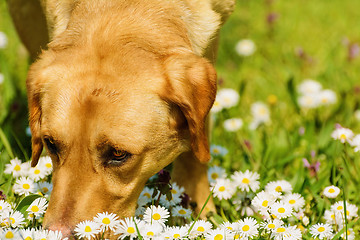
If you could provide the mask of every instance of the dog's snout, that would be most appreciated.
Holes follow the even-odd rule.
[[[62,233],[62,237],[64,238],[73,236],[72,235],[72,231],[70,227],[66,225],[59,223],[54,223],[56,224],[52,224],[45,227],[47,229],[53,231],[59,231]]]

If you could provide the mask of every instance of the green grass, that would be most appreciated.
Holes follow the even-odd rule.
[[[226,156],[214,159],[212,164],[224,167],[229,174],[235,171],[249,169],[260,174],[262,188],[269,181],[285,179],[291,182],[295,192],[301,193],[307,201],[306,213],[310,218],[311,224],[321,221],[324,212],[333,202],[322,196],[321,191],[327,186],[334,184],[341,188],[345,194],[347,200],[360,207],[360,153],[354,153],[350,147],[333,140],[330,135],[337,122],[360,134],[360,122],[354,118],[354,111],[360,108],[360,56],[350,61],[348,57],[348,48],[343,42],[360,43],[360,30],[358,26],[360,1],[346,0],[320,0],[316,1],[304,0],[283,1],[259,0],[238,0],[235,11],[221,31],[218,59],[216,66],[221,81],[219,88],[228,87],[238,90],[241,95],[239,104],[235,107],[225,110],[217,115],[211,135],[211,142],[225,147],[230,151]],[[0,125],[15,155],[24,160],[26,155],[30,155],[30,139],[25,133],[27,122],[25,83],[29,60],[24,48],[20,43],[6,9],[5,1],[0,1],[0,30],[6,33],[10,42],[6,49],[0,49],[0,73],[4,74],[6,80],[0,87]],[[299,109],[296,103],[296,86],[307,77],[322,82],[323,87],[335,90],[339,101],[334,105],[306,112]],[[270,95],[277,96],[277,102],[270,106],[271,116],[271,124],[252,131],[247,128],[251,120],[250,105],[257,101],[267,102]],[[258,48],[251,57],[240,57],[235,51],[235,46],[238,41],[245,38],[253,40]],[[244,120],[244,127],[236,133],[226,132],[222,126],[223,120],[237,116]],[[229,202],[217,201],[220,215],[229,219],[240,219],[240,215]],[[307,158],[310,162],[321,161],[320,169],[316,177],[311,176],[303,164],[302,158]],[[0,142],[0,170],[10,160],[11,154],[2,138]],[[267,24],[266,17],[271,13],[275,13],[279,18],[271,25]],[[295,51],[300,48],[305,52],[305,57],[299,57]],[[250,151],[245,151],[244,146],[245,139],[252,146]],[[359,235],[360,225],[358,221],[353,227]],[[8,179],[1,173],[0,184]],[[300,127],[305,129],[305,135],[298,134]],[[7,191],[5,183],[0,189]],[[315,152],[315,157],[311,157],[311,152]]]

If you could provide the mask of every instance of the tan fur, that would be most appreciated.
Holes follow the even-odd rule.
[[[38,61],[31,66],[27,82],[33,150],[32,165],[36,165],[46,138],[51,138],[59,150],[56,154],[50,154],[54,164],[53,182],[54,186],[44,225],[53,229],[59,229],[66,233],[80,221],[92,218],[96,213],[104,211],[117,213],[122,217],[134,215],[136,201],[148,178],[175,160],[173,179],[185,187],[200,210],[209,194],[205,163],[210,159],[207,135],[206,117],[214,101],[216,90],[216,73],[210,62],[203,57],[214,44],[219,27],[229,13],[234,1],[224,1],[229,6],[222,6],[219,1],[185,0],[119,0],[65,1],[43,0],[42,4],[46,11],[51,39],[48,50],[42,53]],[[129,152],[133,155],[122,166],[109,166],[104,154],[109,147]],[[214,61],[214,54],[209,54],[208,58]],[[210,201],[208,210],[215,209]]]

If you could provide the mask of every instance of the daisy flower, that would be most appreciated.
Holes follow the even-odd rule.
[[[253,55],[256,50],[256,46],[254,42],[252,40],[248,39],[244,39],[242,40],[238,41],[235,47],[236,52],[241,56],[249,56]]]
[[[301,230],[295,226],[288,226],[287,229],[287,233],[283,238],[282,240],[301,240],[303,239],[302,236]]]
[[[144,215],[144,221],[149,224],[159,224],[163,226],[164,228],[166,222],[170,215],[168,210],[165,208],[161,206],[156,206],[152,205],[146,209]]]
[[[163,235],[164,239],[183,239],[187,234],[187,228],[183,226],[184,227],[175,226],[173,227],[167,227],[165,230]]]
[[[137,226],[139,230],[143,227],[144,223],[144,222],[136,218],[132,218],[128,217],[120,220],[120,223],[118,228],[117,229],[116,234],[121,234],[120,239],[123,239],[127,237],[131,237],[129,238],[132,239],[138,236],[137,234],[136,227],[137,224]],[[135,224],[136,221],[136,225]]]
[[[233,223],[227,222],[223,222],[223,223],[219,225],[220,230],[221,229],[225,228],[231,231],[237,231],[235,230],[239,229],[239,224],[235,222]]]
[[[190,235],[195,237],[198,236],[203,235],[210,231],[212,228],[212,224],[210,222],[202,220],[197,220],[199,221],[196,221],[190,233]]]
[[[216,100],[214,101],[218,101],[220,105],[224,108],[230,108],[236,106],[238,103],[240,98],[239,94],[236,90],[228,88],[224,88],[219,90],[216,96]]]
[[[8,41],[8,39],[5,33],[0,31],[0,49],[4,49],[7,45]]]
[[[240,129],[243,125],[243,123],[242,119],[238,118],[230,118],[232,119],[228,119],[224,121],[223,125],[225,129],[226,130],[230,132],[235,132]]]
[[[220,112],[223,108],[222,103],[218,100],[220,99],[216,98],[210,111],[212,113],[216,113]]]
[[[170,195],[171,199],[169,199],[167,195],[162,195],[160,198],[160,204],[166,207],[167,208],[168,208],[178,205],[181,201],[180,195]]]
[[[190,218],[191,216],[192,211],[189,209],[184,208],[181,206],[176,206],[171,210],[172,216],[177,217]]]
[[[257,194],[253,199],[251,202],[251,203],[255,208],[256,209],[262,213],[262,214],[267,213],[268,210],[271,205],[275,203],[276,199],[273,195],[267,192],[263,191],[262,191],[258,193]]]
[[[326,197],[331,198],[336,198],[340,192],[340,189],[338,187],[331,185],[333,186],[329,186],[324,189],[323,193]]]
[[[140,233],[143,238],[143,239],[148,240],[153,239],[158,236],[162,231],[163,230],[162,226],[158,224],[154,225],[148,224],[140,224],[140,226],[138,226],[139,230]]]
[[[39,195],[43,195],[44,197],[48,197],[51,193],[53,188],[53,184],[51,183],[45,182],[41,182],[37,184],[38,188],[38,191]]]
[[[140,196],[140,197],[144,197],[144,199],[147,199],[147,203],[150,203],[152,200],[152,196],[154,191],[155,190],[148,187],[144,187],[144,188],[141,193]]]
[[[335,92],[331,90],[327,89],[325,90],[321,90],[323,91],[319,92],[319,98],[320,104],[324,106],[334,104],[337,102],[337,97]]]
[[[85,238],[89,239],[93,238],[100,232],[100,228],[99,224],[92,221],[86,220],[87,221],[83,221],[77,224],[74,230],[76,236],[80,238]]]
[[[22,161],[17,158],[11,159],[9,164],[5,164],[5,168],[4,173],[8,174],[12,174],[15,178],[22,176],[24,176],[28,170],[26,167],[28,165],[23,164]]]
[[[238,220],[239,226],[239,230],[238,228],[237,233],[239,233],[241,237],[245,238],[251,238],[258,234],[258,226],[257,222],[254,218],[248,217],[244,219],[239,221]]]
[[[118,216],[113,213],[109,213],[105,212],[103,213],[99,213],[94,217],[93,221],[99,225],[101,231],[109,230],[115,232],[116,229],[120,223]]]
[[[67,240],[67,238],[64,239],[61,231],[48,231],[47,235],[47,239],[52,240]],[[29,239],[25,239],[23,240],[27,240]]]
[[[221,200],[222,199],[230,199],[234,194],[236,190],[232,183],[229,179],[218,178],[215,182],[216,183],[211,183],[211,184],[210,190],[213,190],[213,195]]]
[[[46,168],[45,168],[39,164],[35,167],[31,167],[28,171],[28,177],[34,180],[35,182],[40,180],[41,179],[45,178],[48,174]]]
[[[24,216],[21,212],[17,211],[12,211],[14,212],[10,212],[4,216],[2,216],[4,220],[2,223],[4,223],[6,227],[7,226],[14,228],[18,228],[24,225],[25,224],[25,220]]]
[[[182,187],[181,187],[174,182],[174,183],[171,184],[171,190],[170,190],[172,195],[175,196],[180,197],[185,191],[186,190]]]
[[[351,129],[341,127],[336,129],[332,132],[331,137],[335,140],[339,140],[343,143],[348,142],[350,142],[354,135],[354,134]]]
[[[316,94],[306,94],[308,95],[303,95],[298,98],[298,103],[301,108],[307,109],[311,109],[319,107],[321,102],[319,96]]]
[[[327,224],[319,223],[310,227],[310,233],[314,238],[318,237],[320,239],[328,238],[332,237],[333,233],[333,229],[332,229],[331,225]]]
[[[34,240],[35,238],[35,229],[21,229],[19,234],[21,234],[19,235],[23,238],[21,239],[28,240]]]
[[[295,211],[299,211],[305,205],[305,201],[303,197],[298,193],[291,193],[291,194],[284,195],[286,196],[281,200],[284,202],[290,204],[290,205]]]
[[[42,156],[44,157],[40,157],[39,160],[38,164],[44,171],[46,175],[46,176],[51,174],[53,169],[53,166],[51,158],[48,156]]]
[[[351,228],[350,227],[347,231],[347,239],[350,240],[355,240],[355,233],[353,229]],[[344,231],[341,235],[342,239],[346,239],[346,232]]]
[[[228,152],[229,151],[225,148],[221,146],[217,145],[211,145],[210,147],[210,151],[211,155],[215,156],[219,156],[221,157],[225,156]]]
[[[29,195],[30,193],[34,193],[36,192],[36,188],[35,184],[33,180],[27,177],[20,177],[20,178],[16,180],[14,185],[13,188],[14,192],[19,195]]]
[[[234,234],[227,229],[215,229],[207,232],[204,237],[205,237],[206,240],[220,240],[233,239],[234,235]]]
[[[303,95],[314,94],[319,93],[322,89],[322,85],[318,82],[311,79],[306,79],[301,83],[299,84],[297,89],[299,93]]]
[[[34,239],[41,239],[39,240],[49,239],[48,236],[48,232],[49,232],[48,230],[40,229],[38,231],[37,229],[34,233]]]
[[[265,232],[271,232],[280,227],[283,226],[284,222],[282,220],[276,219],[268,219],[261,223],[260,224],[259,228],[265,230]]]
[[[209,168],[207,173],[209,182],[212,183],[216,181],[216,179],[220,178],[224,178],[226,177],[226,173],[224,168],[218,166],[214,166]]]
[[[270,122],[270,113],[269,109],[267,105],[261,102],[256,102],[251,105],[251,112],[253,117],[253,121],[251,122],[249,127],[251,130],[255,130],[261,124]]]
[[[353,148],[354,146],[354,151],[357,152],[359,152],[360,150],[360,134],[358,134],[354,136],[352,140],[351,138],[350,144]]]
[[[257,180],[261,177],[260,176],[257,172],[251,172],[248,170],[246,170],[245,173],[244,173],[240,171],[235,172],[231,177],[235,184],[235,186],[241,189],[241,191],[245,191],[249,193],[250,189],[254,192],[256,192],[260,187],[260,182]]]
[[[285,226],[280,226],[276,228],[271,232],[271,236],[272,236],[274,240],[282,240],[288,237],[289,237],[289,228]]]
[[[271,205],[270,210],[271,214],[275,215],[277,218],[281,219],[286,218],[292,215],[293,210],[290,204],[282,202],[275,202],[275,203]]]
[[[4,200],[0,200],[0,215],[1,217],[2,213],[6,212],[10,212],[12,208],[10,204]]]
[[[292,191],[292,187],[290,183],[288,181],[284,180],[279,180],[277,181],[272,181],[268,183],[265,187],[265,191],[267,192],[271,192],[273,191],[281,193],[291,193]]]
[[[337,218],[338,215],[341,219],[343,219],[345,215],[344,208],[344,203],[343,201],[339,201],[337,202],[331,206],[331,212],[332,210],[335,214]],[[354,206],[356,205],[351,204],[346,201],[346,211],[347,219],[352,219],[353,217],[357,217],[358,207]]]
[[[30,216],[34,216],[37,218],[41,217],[46,211],[48,204],[46,199],[42,197],[34,200],[30,206],[28,207],[26,211],[28,212]]]
[[[0,239],[5,240],[16,240],[21,239],[21,237],[18,230],[16,229],[5,228],[3,229],[4,228],[0,229]]]

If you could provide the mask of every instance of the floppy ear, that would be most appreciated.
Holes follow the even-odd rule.
[[[202,58],[194,54],[184,54],[180,55],[172,55],[165,60],[165,70],[166,84],[161,93],[160,94],[161,98],[168,102],[172,103],[178,106],[187,120],[191,143],[191,148],[195,156],[200,162],[205,163],[210,160],[210,154],[205,122],[209,112],[215,99],[216,91],[216,72],[213,66],[204,58]]]
[[[29,123],[31,131],[32,137],[32,159],[31,166],[34,167],[37,165],[40,156],[42,152],[43,147],[43,143],[42,143],[40,130],[41,114],[40,96],[41,88],[40,81],[37,80],[38,76],[33,65],[29,71],[27,81],[27,94],[28,98],[29,116]]]

